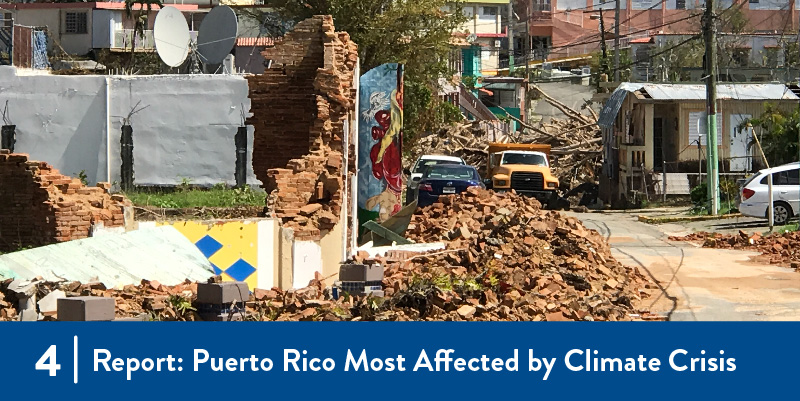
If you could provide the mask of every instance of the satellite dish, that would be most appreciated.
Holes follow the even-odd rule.
[[[157,52],[163,62],[171,67],[176,67],[181,65],[187,57],[189,51],[191,38],[187,22],[182,12],[175,7],[165,6],[157,14],[154,25],[154,39]]]
[[[468,43],[472,43],[476,41],[477,39],[477,35],[473,34],[469,34],[466,39],[466,40]]]
[[[206,64],[220,64],[232,50],[235,44],[238,31],[238,21],[235,13],[229,6],[219,6],[213,8],[203,19],[197,39],[197,49],[202,61]]]

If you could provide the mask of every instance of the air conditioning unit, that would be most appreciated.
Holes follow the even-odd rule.
[[[582,75],[590,75],[591,73],[591,69],[589,67],[585,67],[583,68],[582,69]]]

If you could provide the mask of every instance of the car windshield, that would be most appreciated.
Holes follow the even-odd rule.
[[[536,165],[547,166],[547,160],[543,155],[531,153],[504,153],[501,163],[501,165],[511,164],[528,165]]]
[[[432,166],[425,172],[424,178],[435,179],[454,179],[467,180],[476,179],[476,173],[475,169],[469,166]]]
[[[426,168],[437,165],[458,165],[462,163],[458,162],[459,161],[443,160],[431,159],[429,160],[420,160],[416,165],[413,173],[423,173]]]

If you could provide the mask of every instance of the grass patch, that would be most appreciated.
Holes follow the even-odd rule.
[[[164,208],[222,207],[251,206],[264,206],[266,194],[262,191],[253,189],[248,186],[241,188],[231,188],[223,184],[218,184],[210,188],[199,188],[182,185],[176,188],[140,188],[124,193],[134,205]]]
[[[800,223],[796,222],[795,223],[791,223],[783,226],[777,227],[774,228],[775,232],[780,235],[789,232],[793,232],[797,231],[800,227]]]
[[[735,213],[739,213],[735,201],[721,201],[719,205],[719,214],[721,215]],[[696,206],[689,211],[689,215],[694,216],[709,215],[709,208],[705,205],[694,205]]]

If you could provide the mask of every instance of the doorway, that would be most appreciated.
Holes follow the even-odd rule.
[[[664,155],[663,154],[663,141],[664,121],[662,117],[653,118],[653,170],[655,171],[662,172],[663,168]]]

